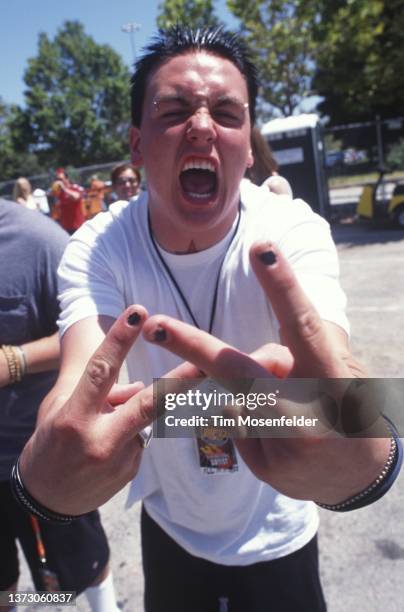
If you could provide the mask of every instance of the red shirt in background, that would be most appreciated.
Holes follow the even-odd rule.
[[[78,229],[83,224],[85,220],[83,199],[84,195],[84,189],[79,185],[70,183],[67,187],[71,191],[77,192],[80,196],[80,198],[76,200],[64,191],[61,189],[58,194],[58,198],[60,206],[60,212],[59,221],[62,227],[67,231],[71,233]]]

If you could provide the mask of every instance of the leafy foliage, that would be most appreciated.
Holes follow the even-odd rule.
[[[331,125],[372,119],[378,114],[382,119],[403,115],[404,77],[402,62],[404,50],[404,0],[227,0],[227,6],[240,23],[240,31],[252,49],[261,77],[261,120],[274,114],[289,115],[302,110],[302,103],[313,94],[324,97],[317,110],[329,117]],[[100,45],[87,35],[79,21],[66,21],[52,40],[44,33],[39,35],[37,56],[29,60],[24,78],[26,86],[24,108],[0,102],[0,180],[42,172],[58,165],[74,167],[117,160],[127,157],[127,134],[130,121],[129,96],[129,71],[118,54],[107,45]],[[180,21],[197,27],[220,24],[215,12],[215,0],[165,0],[159,5],[158,26],[166,27]]]
[[[241,21],[240,29],[253,52],[255,61],[259,70],[261,85],[260,98],[278,113],[287,117],[299,109],[303,100],[312,95],[311,82],[314,73],[315,45],[313,31],[316,24],[316,0],[294,0],[290,1],[276,0],[227,0],[228,9]]]
[[[316,57],[317,71],[313,86],[324,99],[318,109],[330,117],[332,124],[372,119],[378,114],[383,118],[396,116],[402,114],[404,94],[404,73],[402,68],[404,45],[404,0],[323,0],[319,3],[321,19],[316,33],[318,46],[318,52]]]
[[[41,163],[45,165],[82,165],[119,159],[127,156],[127,135],[130,122],[129,111],[129,72],[116,52],[107,45],[99,45],[85,33],[81,23],[67,20],[52,41],[44,32],[39,35],[38,56],[29,60],[24,78],[27,88],[25,92],[26,108],[23,112],[27,123],[25,133],[28,142],[32,143]]]
[[[404,96],[404,73],[402,66],[404,47],[404,0],[227,0],[227,6],[241,22],[241,28],[254,52],[262,80],[262,99],[285,116],[300,110],[303,101],[312,94],[325,98],[318,106],[320,113],[328,116],[333,124],[373,119],[377,114],[383,118],[401,115]]]
[[[40,167],[38,158],[27,146],[22,136],[28,129],[24,115],[17,105],[7,105],[0,97],[0,181],[2,181],[20,176],[32,175],[40,172]]]
[[[166,0],[159,5],[159,13],[157,19],[157,25],[161,28],[166,28],[179,23],[187,24],[193,27],[215,26],[219,25],[219,21],[214,12],[214,0]]]

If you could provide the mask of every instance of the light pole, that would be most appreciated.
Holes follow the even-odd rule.
[[[121,30],[126,33],[130,34],[130,39],[132,51],[133,61],[135,64],[136,60],[136,54],[135,39],[134,34],[138,31],[140,30],[141,26],[140,24],[133,22],[129,22],[121,26]]]

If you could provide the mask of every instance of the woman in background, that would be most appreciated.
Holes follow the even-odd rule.
[[[37,203],[32,193],[32,188],[30,182],[25,177],[21,177],[16,180],[14,185],[13,192],[13,200],[29,209],[35,210],[39,210]]]
[[[140,195],[141,177],[139,170],[130,163],[122,163],[117,165],[112,169],[111,178],[112,187],[114,196],[112,197],[111,202],[115,200],[127,200],[127,201],[135,199]]]
[[[282,195],[288,195],[293,198],[293,193],[289,182],[284,178],[278,174],[278,165],[272,154],[269,144],[261,134],[258,128],[254,127],[251,133],[251,148],[254,160],[253,165],[247,169],[245,177],[258,186],[265,186],[272,192]]]

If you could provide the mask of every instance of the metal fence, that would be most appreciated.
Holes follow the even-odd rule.
[[[332,178],[344,176],[359,176],[378,171],[382,168],[391,173],[401,171],[404,175],[404,116],[393,119],[385,120],[375,119],[374,121],[344,125],[324,129],[325,159],[325,164],[328,178]]]
[[[398,117],[393,119],[383,120],[377,118],[373,121],[344,125],[323,129],[323,133],[325,153],[324,157],[325,171],[328,182],[331,205],[346,204],[355,210],[362,193],[364,186],[376,184],[382,170],[385,174],[378,187],[375,198],[379,202],[386,204],[391,197],[397,184],[404,182],[404,117]]]
[[[85,187],[88,187],[92,178],[97,178],[103,181],[108,181],[110,178],[110,173],[112,168],[119,163],[129,162],[129,160],[118,160],[113,162],[76,168],[67,167],[66,170],[71,181],[79,184]],[[33,189],[39,188],[48,191],[54,180],[54,172],[52,171],[43,174],[27,177],[29,180]],[[0,182],[0,197],[8,199],[12,199],[12,193],[15,180],[8,180],[10,181]]]
[[[393,119],[385,120],[376,119],[373,121],[343,125],[323,129],[324,149],[325,153],[323,157],[330,195],[331,204],[339,204],[340,200],[358,202],[360,192],[364,185],[375,183],[380,169],[384,168],[387,172],[380,190],[379,198],[388,197],[398,182],[404,182],[404,117],[398,117]],[[123,160],[78,168],[67,168],[71,180],[87,187],[91,179],[95,176],[104,181],[109,180],[112,167]],[[33,188],[48,190],[53,181],[53,171],[39,175],[28,177]],[[14,180],[0,182],[0,197],[11,198]]]

